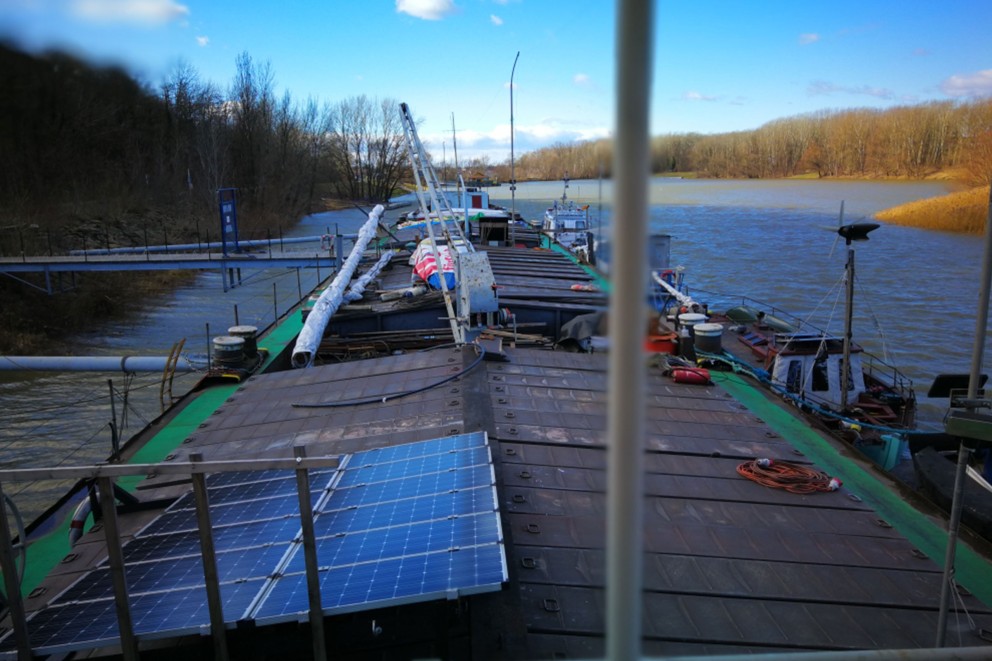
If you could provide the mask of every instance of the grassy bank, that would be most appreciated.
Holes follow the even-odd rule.
[[[985,186],[964,191],[956,192],[939,197],[915,201],[887,209],[876,214],[876,219],[887,223],[943,231],[972,234],[980,234],[984,232],[989,206],[990,186]]]

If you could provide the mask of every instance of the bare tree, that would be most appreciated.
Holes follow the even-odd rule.
[[[351,200],[384,201],[392,195],[406,168],[407,159],[399,111],[399,102],[389,99],[381,101],[363,95],[340,102],[334,107],[330,133],[332,157],[338,177],[339,193]]]

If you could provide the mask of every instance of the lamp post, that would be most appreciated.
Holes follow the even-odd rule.
[[[515,194],[516,186],[514,156],[514,127],[513,98],[514,78],[516,65],[519,58],[520,51],[518,51],[514,60],[513,66],[511,70],[510,89],[510,126],[511,132],[510,136],[511,140],[511,173],[510,180],[511,202],[510,234],[511,242],[515,242],[515,233],[514,229],[516,216],[515,209]]]

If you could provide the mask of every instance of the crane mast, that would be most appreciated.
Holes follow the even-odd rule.
[[[455,343],[460,344],[470,341],[472,313],[490,313],[498,310],[495,283],[487,255],[483,250],[477,253],[468,236],[467,205],[463,205],[461,220],[443,192],[435,171],[420,140],[413,118],[406,103],[400,103],[400,112],[406,145],[415,181],[415,191],[424,220],[426,234],[437,263],[440,285]],[[445,245],[455,264],[455,293],[449,289],[442,271],[440,245]]]

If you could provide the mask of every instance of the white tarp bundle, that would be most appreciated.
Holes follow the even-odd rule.
[[[324,331],[331,317],[342,304],[345,289],[355,272],[365,250],[370,242],[375,236],[380,217],[384,210],[383,205],[377,205],[369,215],[368,221],[361,228],[354,246],[329,287],[320,296],[307,318],[297,338],[292,355],[292,367],[307,367],[311,366]]]
[[[382,270],[389,262],[395,253],[391,250],[384,253],[380,258],[376,264],[356,280],[344,295],[344,300],[350,302],[361,299],[367,286]]]

